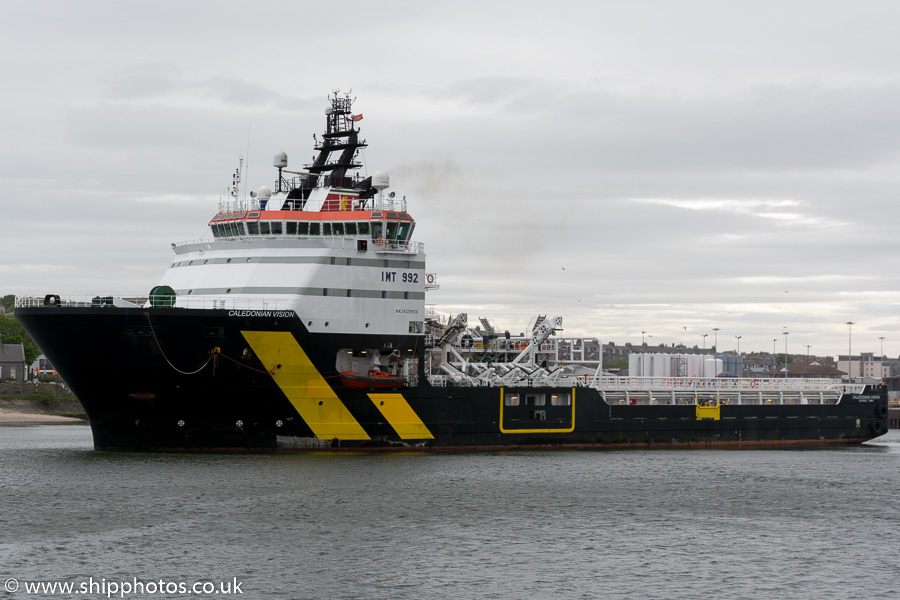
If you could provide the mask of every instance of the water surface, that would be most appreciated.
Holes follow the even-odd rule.
[[[779,597],[796,598],[898,598],[900,434],[894,432],[861,447],[795,450],[625,450],[440,454],[237,454],[97,452],[92,449],[89,428],[82,426],[0,427],[0,587],[7,578],[80,582],[89,580],[242,581],[243,598],[726,598]],[[168,598],[199,596],[158,594],[124,596]]]

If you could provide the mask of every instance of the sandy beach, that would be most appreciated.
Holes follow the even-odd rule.
[[[26,413],[8,412],[0,411],[0,426],[7,425],[25,425],[48,424],[87,424],[87,420],[68,417],[54,415]]]

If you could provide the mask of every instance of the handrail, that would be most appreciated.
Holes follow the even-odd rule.
[[[57,302],[55,295],[33,295],[17,296],[15,304],[16,308],[93,308],[101,309],[112,307],[141,308],[145,309],[162,308],[169,308],[173,306],[173,296],[121,295],[86,295],[60,296]],[[174,299],[174,308],[201,309],[268,311],[294,311],[297,304],[297,298],[293,296],[285,297],[264,297],[244,296],[222,297],[176,295]],[[47,297],[53,297],[52,304],[47,302]]]
[[[425,244],[417,241],[397,242],[384,242],[382,246],[378,246],[375,241],[369,238],[333,236],[265,235],[243,235],[214,239],[204,239],[176,242],[173,247],[178,248],[193,245],[201,245],[205,251],[215,250],[214,244],[223,241],[250,241],[263,239],[270,240],[321,240],[326,241],[325,247],[330,239],[331,249],[357,250],[357,241],[361,239],[367,241],[370,250],[380,253],[418,254],[420,251],[424,252]]]
[[[817,378],[813,379],[803,378],[754,378],[744,377],[740,378],[694,377],[596,377],[591,383],[592,387],[608,390],[692,390],[712,390],[749,392],[754,391],[784,391],[789,390],[820,391],[838,389],[845,385],[835,379]]]

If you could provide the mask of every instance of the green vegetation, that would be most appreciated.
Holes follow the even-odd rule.
[[[629,362],[627,358],[624,358],[609,362],[605,362],[603,365],[604,369],[618,368],[619,369],[627,369]]]
[[[26,364],[31,365],[41,353],[40,349],[34,343],[14,316],[10,315],[0,315],[0,336],[2,336],[2,342],[6,344],[23,344]]]
[[[1,297],[0,299],[0,304],[5,310],[5,312],[9,313],[13,311],[15,300],[15,295],[11,294]]]

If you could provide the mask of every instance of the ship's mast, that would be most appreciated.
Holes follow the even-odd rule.
[[[361,167],[361,163],[355,161],[358,150],[367,146],[365,140],[361,140],[355,124],[363,115],[352,115],[353,100],[349,94],[342,96],[336,90],[329,99],[330,105],[326,110],[326,130],[322,140],[317,140],[315,147],[319,154],[313,163],[304,167],[310,174],[308,188],[314,188],[322,174],[330,172],[330,185],[348,188],[356,187],[347,172]],[[340,153],[336,161],[332,159],[332,153]]]

